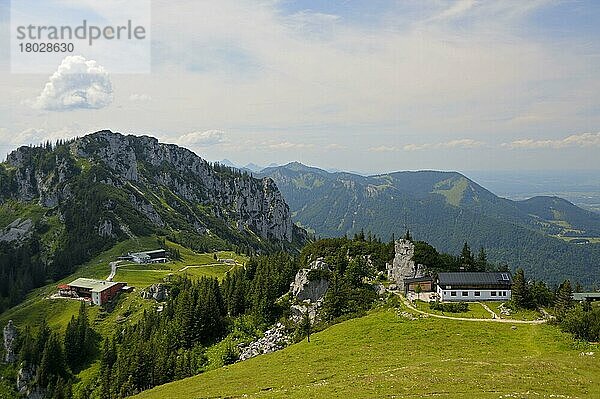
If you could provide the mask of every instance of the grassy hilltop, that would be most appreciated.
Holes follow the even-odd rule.
[[[473,322],[424,318],[412,320],[398,316],[395,310],[377,310],[364,317],[344,322],[312,336],[310,344],[305,341],[280,351],[146,391],[135,397],[140,399],[169,398],[173,399],[208,398],[389,398],[438,396],[442,397],[487,398],[512,397],[524,398],[545,397],[569,397],[592,398],[600,397],[600,356],[597,345],[575,343],[569,335],[550,325],[518,325],[513,329],[511,323]],[[581,354],[593,351],[594,355]]]

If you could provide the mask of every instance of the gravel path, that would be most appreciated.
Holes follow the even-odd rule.
[[[433,317],[444,319],[457,320],[463,321],[484,322],[495,322],[517,324],[541,324],[546,322],[546,320],[535,320],[531,321],[523,320],[501,319],[499,318],[491,319],[493,318],[488,319],[472,318],[454,317],[434,314],[430,313],[420,310],[415,307],[407,300],[402,295],[396,294],[400,296],[404,304],[410,309],[418,313],[427,315]]]

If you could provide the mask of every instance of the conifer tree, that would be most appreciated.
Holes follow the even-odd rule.
[[[512,296],[511,300],[514,305],[519,308],[531,308],[531,298],[528,284],[525,278],[524,269],[518,268],[513,278],[512,289]]]
[[[556,295],[555,304],[555,309],[556,315],[559,320],[563,318],[566,314],[569,309],[573,307],[572,290],[571,284],[569,280],[565,280],[559,287]]]
[[[58,334],[52,333],[46,342],[42,355],[41,361],[38,370],[37,382],[42,387],[48,387],[51,383],[55,385],[58,377],[63,377],[64,379],[67,375],[66,370],[66,364],[62,348]]]
[[[304,313],[303,313],[301,321],[300,320],[299,330],[302,336],[304,336],[307,338],[307,342],[310,343],[310,337],[312,330],[312,325],[309,310],[307,306]]]
[[[465,242],[460,256],[461,266],[467,271],[473,271],[474,261],[472,253],[470,248],[467,242]]]
[[[485,271],[487,266],[487,255],[484,248],[482,247],[481,247],[477,256],[476,265],[477,271]]]

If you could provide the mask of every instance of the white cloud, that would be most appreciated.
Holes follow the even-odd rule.
[[[267,145],[271,149],[281,150],[300,149],[307,149],[316,147],[312,144],[304,143],[295,143],[287,141],[283,141],[285,142],[274,143]]]
[[[180,138],[176,139],[177,143],[183,146],[195,146],[206,147],[215,145],[220,144],[226,142],[225,133],[220,130],[208,130],[206,131],[200,131],[188,133],[179,137]]]
[[[129,96],[129,100],[133,102],[147,102],[152,100],[152,97],[150,96],[151,95],[134,93]]]
[[[394,152],[399,150],[398,147],[392,146],[380,145],[382,146],[377,146],[369,148],[369,151],[372,152],[377,152],[381,153],[390,152]]]
[[[406,144],[400,147],[383,145],[369,148],[369,151],[374,152],[393,152],[402,150],[407,151],[417,151],[431,149],[470,149],[483,146],[486,143],[469,138],[463,138],[437,143],[426,143],[418,144],[412,143]]]
[[[476,5],[476,2],[473,0],[459,0],[438,14],[433,16],[428,20],[431,22],[436,21],[447,20],[459,17],[463,15]]]
[[[538,149],[542,148],[559,149],[570,147],[579,147],[583,148],[588,147],[600,147],[600,133],[583,133],[581,134],[574,134],[561,139],[542,139],[544,140],[529,139],[531,138],[515,140],[509,143],[503,143],[502,146],[513,149]]]
[[[106,107],[112,102],[113,96],[112,83],[109,75],[102,66],[98,65],[95,60],[87,60],[81,56],[67,56],[63,60],[56,72],[52,75],[39,96],[31,104],[34,108],[55,111],[64,111],[78,109],[97,109]]]

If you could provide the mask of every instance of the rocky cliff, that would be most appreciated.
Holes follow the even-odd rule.
[[[101,131],[76,140],[60,150],[46,151],[42,148],[20,147],[8,156],[7,163],[13,170],[15,189],[13,196],[22,201],[36,200],[41,206],[52,208],[67,202],[73,195],[73,178],[90,168],[92,181],[126,190],[131,206],[141,213],[155,226],[164,228],[165,222],[156,208],[156,203],[147,192],[165,189],[193,206],[207,207],[212,216],[230,221],[240,231],[246,229],[265,239],[292,242],[295,234],[302,236],[302,232],[293,225],[288,207],[271,178],[256,179],[246,174],[212,165],[189,150],[175,145],[159,143],[157,139],[146,136],[128,136],[108,131]],[[189,223],[200,233],[211,227],[194,211],[187,215]],[[98,222],[99,235],[113,235],[112,229],[106,219]],[[108,202],[104,205],[109,208],[112,203]]]
[[[243,171],[209,163],[191,151],[175,145],[161,143],[153,137],[128,136],[108,131],[101,131],[70,141],[31,147],[21,147],[9,154],[5,163],[0,164],[0,276],[13,276],[13,281],[4,282],[7,287],[19,280],[23,288],[9,298],[9,305],[17,303],[29,288],[38,286],[49,278],[58,279],[74,271],[74,267],[123,240],[143,236],[162,236],[200,252],[227,249],[249,253],[299,249],[306,240],[306,232],[292,223],[290,209],[271,178],[258,179]],[[14,259],[31,258],[29,266],[23,268]],[[10,291],[0,283],[0,293]],[[4,302],[0,301],[0,312]]]

